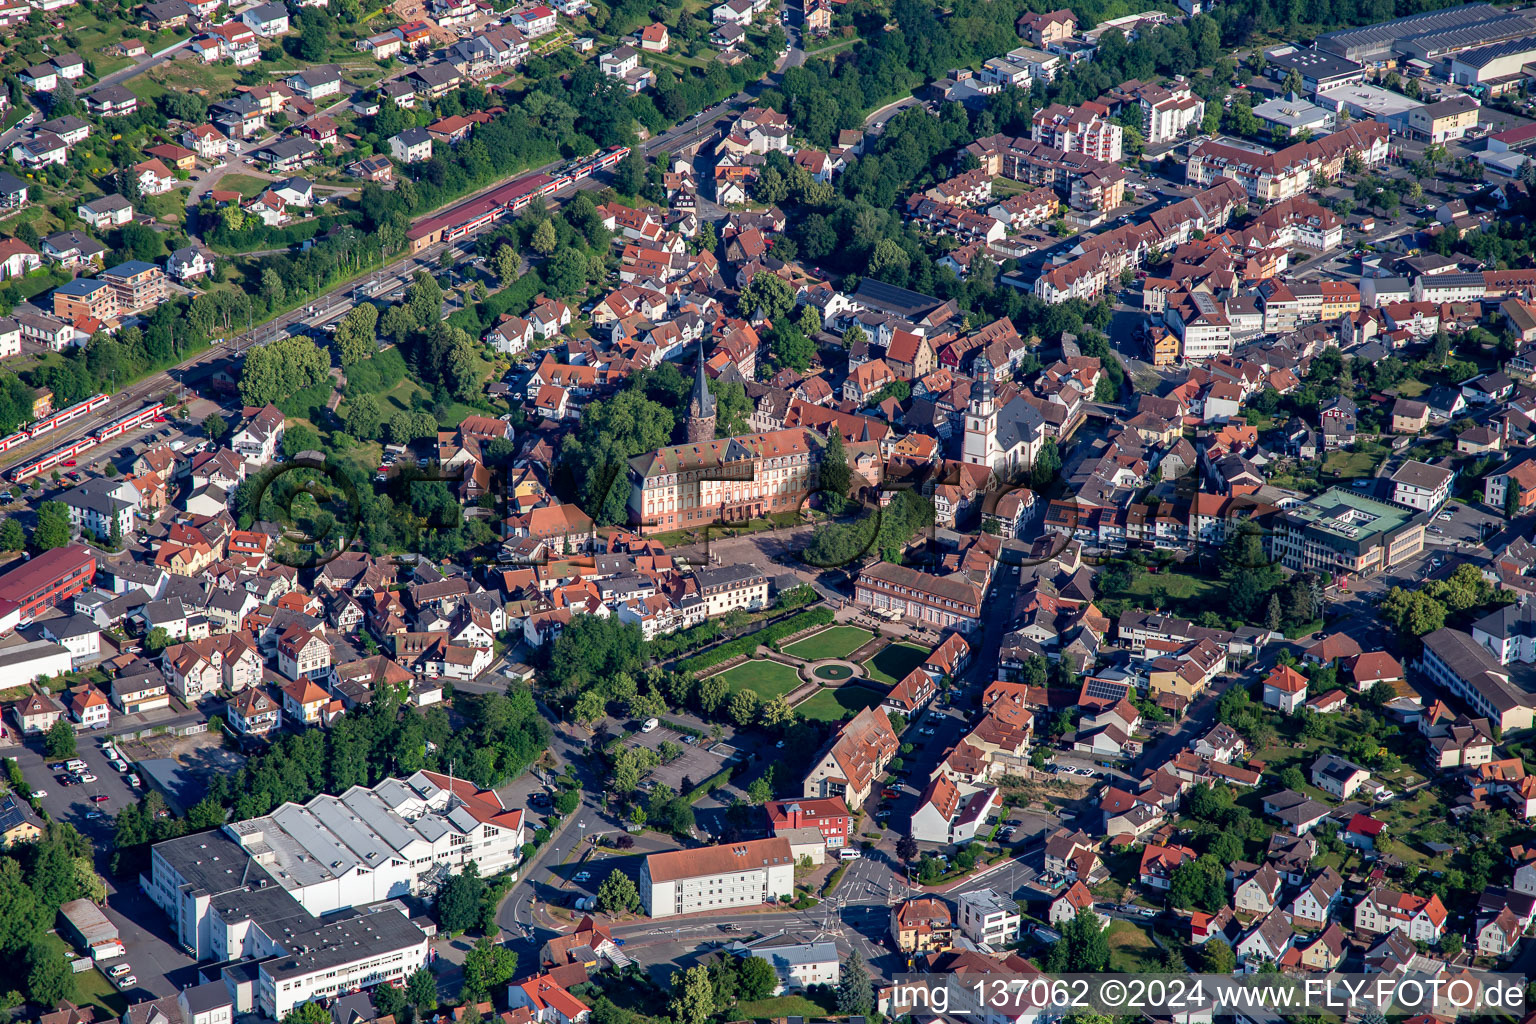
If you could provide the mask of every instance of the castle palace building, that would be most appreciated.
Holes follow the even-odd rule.
[[[718,522],[744,522],[773,513],[795,510],[815,486],[823,441],[815,433],[800,428],[673,445],[629,460],[630,495],[628,505],[630,521],[646,535]]]

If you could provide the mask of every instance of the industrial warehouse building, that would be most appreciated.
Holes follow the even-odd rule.
[[[197,959],[219,962],[239,1013],[257,1011],[279,1018],[303,1002],[401,980],[428,961],[428,935],[409,920],[394,897],[426,893],[472,860],[487,875],[518,861],[524,837],[522,810],[507,810],[493,792],[436,773],[418,772],[406,779],[386,779],[374,788],[353,787],[340,796],[321,796],[303,805],[288,803],[264,816],[154,845],[150,877],[140,876],[140,886],[169,917],[177,939]]]
[[[1442,57],[1452,45],[1458,50],[1468,50],[1536,32],[1536,17],[1529,13],[1509,15],[1487,3],[1470,3],[1455,7],[1412,15],[1373,25],[1338,30],[1318,36],[1316,48],[1362,64],[1379,64],[1395,57],[1423,58],[1428,52]],[[1522,19],[1529,27],[1521,29]]]
[[[1292,46],[1283,46],[1264,52],[1269,64],[1268,73],[1274,80],[1283,82],[1291,70],[1295,70],[1301,77],[1305,91],[1309,93],[1327,92],[1331,89],[1365,81],[1364,65],[1329,52]]]
[[[320,795],[303,805],[287,803],[265,816],[227,824],[220,830],[155,844],[152,851],[152,875],[140,885],[174,921],[180,942],[202,959],[228,960],[257,954],[274,936],[266,921],[288,931],[291,922],[421,892],[472,860],[486,876],[518,862],[524,840],[523,811],[506,810],[493,792],[477,790],[471,783],[424,771],[405,779],[386,779],[373,788],[353,787],[340,796]],[[252,924],[267,934],[265,940],[252,937]],[[223,885],[214,881],[224,866]]]
[[[1513,76],[1525,77],[1524,67],[1536,60],[1536,34],[1464,51],[1453,58],[1450,67],[1450,80],[1459,85],[1467,86],[1491,83]]]
[[[139,886],[167,914],[178,941],[198,959],[218,962],[238,1013],[260,1012],[277,1019],[308,1001],[401,981],[427,962],[427,934],[410,921],[394,897],[426,893],[472,860],[488,875],[522,857],[522,811],[507,811],[495,793],[434,772],[417,772],[409,778],[388,778],[371,789],[355,786],[337,797],[322,796],[305,804],[286,803],[271,814],[158,844],[151,850],[151,877],[140,877]]]

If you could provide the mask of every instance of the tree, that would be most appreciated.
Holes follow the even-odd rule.
[[[904,834],[897,840],[896,851],[897,855],[901,860],[909,862],[917,856],[918,848],[916,841],[909,835]]]
[[[607,913],[633,912],[639,908],[640,900],[635,881],[621,870],[615,868],[600,886],[597,895],[597,906]]]
[[[1054,481],[1062,466],[1059,450],[1055,440],[1047,437],[1035,459],[1031,472],[1033,486],[1036,491],[1044,491]]]
[[[27,987],[31,1000],[40,1005],[52,1007],[65,1000],[74,1000],[76,993],[76,984],[67,959],[58,956],[50,946],[38,942],[32,944],[27,951]]]
[[[620,163],[615,173],[615,190],[626,196],[638,196],[644,185],[646,165],[642,147],[636,146],[631,148],[629,155]]]
[[[308,1001],[289,1011],[282,1019],[282,1024],[330,1024],[331,1018],[330,1011],[318,1001]]]
[[[757,956],[748,956],[739,961],[736,974],[738,997],[742,1000],[758,1000],[766,998],[772,993],[777,984],[777,978],[775,970],[767,960]]]
[[[371,303],[362,303],[353,307],[338,323],[334,338],[338,361],[343,368],[348,367],[373,356],[378,351],[377,340],[378,308]]]
[[[203,421],[203,428],[205,436],[217,444],[223,440],[229,429],[228,424],[220,414],[215,413],[210,415]]]
[[[1518,516],[1521,508],[1521,485],[1510,477],[1506,477],[1505,496],[1503,512],[1506,518],[1512,520]]]
[[[849,464],[845,446],[840,430],[835,428],[829,431],[828,442],[823,453],[818,476],[819,486],[823,493],[823,502],[828,506],[827,510],[835,515],[840,514],[846,506],[848,495],[852,485],[852,470]]]
[[[72,533],[68,508],[60,501],[44,501],[37,508],[37,522],[32,534],[31,545],[34,552],[38,553],[67,545],[71,541]]]
[[[700,966],[673,973],[671,981],[674,993],[668,1010],[676,1024],[704,1024],[716,1011],[714,988],[707,968]]]
[[[552,220],[546,219],[539,223],[535,229],[529,242],[530,246],[541,255],[547,256],[554,252],[558,244],[558,240]]]
[[[763,726],[770,729],[780,729],[792,724],[795,718],[795,713],[782,694],[780,694],[762,704],[760,711],[760,721]]]
[[[53,759],[70,758],[76,754],[76,732],[67,719],[61,717],[47,731],[44,738],[44,747],[46,756]]]
[[[1177,909],[1200,909],[1214,914],[1226,901],[1226,892],[1224,868],[1209,854],[1193,860],[1185,860],[1176,867],[1170,879],[1169,897],[1171,905]]]
[[[424,966],[415,971],[407,978],[405,994],[407,1001],[419,1011],[429,1012],[437,1007],[437,985],[436,978],[428,968]]]
[[[1395,628],[1400,636],[1414,638],[1423,636],[1445,625],[1446,607],[1429,594],[1422,590],[1409,591],[1394,585],[1378,605],[1380,616]]]
[[[245,405],[264,406],[310,387],[329,377],[330,355],[319,349],[313,340],[305,336],[291,336],[277,339],[269,344],[248,350],[242,370],[239,388],[241,400]]]
[[[1080,909],[1073,919],[1062,928],[1061,954],[1064,959],[1063,970],[1075,973],[1087,973],[1102,972],[1107,968],[1110,951],[1106,931],[1092,907]]]
[[[465,956],[463,964],[463,995],[469,1002],[477,1002],[493,994],[513,978],[517,971],[518,958],[516,952],[501,945],[487,935],[478,940],[475,945]]]
[[[838,1013],[846,1015],[867,1015],[874,1007],[874,995],[872,981],[859,950],[855,949],[842,961],[836,991]]]
[[[749,317],[758,315],[778,326],[794,306],[795,297],[786,281],[771,273],[758,272],[742,290],[738,298],[738,307],[743,314]]]
[[[453,934],[462,933],[480,920],[480,904],[484,891],[484,882],[479,878],[477,866],[474,861],[469,861],[461,872],[451,876],[443,885],[438,897],[436,907],[440,925],[444,931]]]
[[[774,328],[770,337],[770,351],[777,364],[802,372],[808,369],[816,353],[815,344],[790,322],[786,321]]]
[[[1204,969],[1207,973],[1231,975],[1235,970],[1236,966],[1235,953],[1229,944],[1219,939],[1212,939],[1203,944],[1201,948]]]
[[[727,712],[738,725],[743,726],[750,724],[757,715],[759,700],[758,695],[751,688],[744,688],[731,697]]]
[[[21,551],[26,545],[25,531],[18,520],[8,517],[0,528],[0,550],[9,551]]]

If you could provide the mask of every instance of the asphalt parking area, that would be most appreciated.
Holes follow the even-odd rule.
[[[659,785],[665,785],[680,793],[689,787],[684,785],[684,779],[696,786],[720,771],[723,766],[723,758],[694,746],[684,745],[682,754],[672,761],[657,766],[648,777]]]
[[[141,793],[128,785],[125,774],[121,774],[111,766],[97,741],[98,737],[87,733],[80,737],[75,757],[86,762],[89,774],[96,776],[94,781],[65,786],[55,776],[65,773],[50,771],[48,764],[57,762],[41,757],[40,752],[28,748],[16,758],[33,790],[42,790],[47,794],[41,800],[42,805],[55,820],[68,822],[96,844],[110,844],[114,829],[112,817],[119,810],[140,799]]]

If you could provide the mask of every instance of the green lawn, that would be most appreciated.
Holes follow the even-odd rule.
[[[838,625],[827,628],[819,633],[793,643],[783,649],[784,653],[808,661],[845,658],[869,640],[873,634],[867,630],[856,626]]]
[[[189,189],[185,188],[176,188],[162,195],[141,197],[142,207],[152,216],[163,223],[181,223],[185,218]]]
[[[1323,463],[1322,472],[1346,479],[1352,479],[1372,476],[1377,466],[1385,456],[1385,452],[1369,451],[1352,452],[1345,450],[1338,450],[1329,454]]]
[[[746,688],[753,690],[761,700],[766,700],[788,693],[802,682],[794,669],[781,663],[767,660],[752,660],[725,671],[721,676],[732,695]]]
[[[822,1017],[835,1012],[836,1008],[832,1002],[818,1003],[803,995],[787,994],[761,1000],[741,1002],[737,1006],[734,1016],[757,1020],[777,1019],[789,1016]]]
[[[232,173],[220,178],[216,187],[220,190],[227,191],[237,191],[246,197],[254,197],[272,184],[270,181],[246,174]]]
[[[1417,398],[1429,389],[1428,384],[1415,378],[1409,378],[1402,381],[1393,391],[1397,396],[1405,398]]]
[[[793,707],[802,719],[819,721],[836,722],[849,718],[866,708],[879,704],[883,698],[881,694],[864,686],[852,684],[834,688],[823,689]]]
[[[1122,593],[1127,596],[1145,597],[1159,593],[1176,600],[1204,600],[1216,596],[1223,586],[1221,582],[1183,573],[1162,571],[1156,573],[1144,573]]]
[[[1108,939],[1110,947],[1109,970],[1113,972],[1134,973],[1148,970],[1162,963],[1160,953],[1150,934],[1140,927],[1128,921],[1116,919],[1111,922],[1108,928]]]
[[[94,968],[71,976],[76,990],[73,999],[80,1006],[93,1005],[98,1008],[97,1018],[120,1019],[126,1012],[128,1001],[106,978],[99,970]],[[69,948],[66,942],[55,934],[49,933],[41,937],[41,944],[53,951],[61,960]]]
[[[925,661],[931,652],[927,649],[913,644],[900,643],[887,646],[873,657],[863,663],[869,677],[874,680],[894,685]]]

